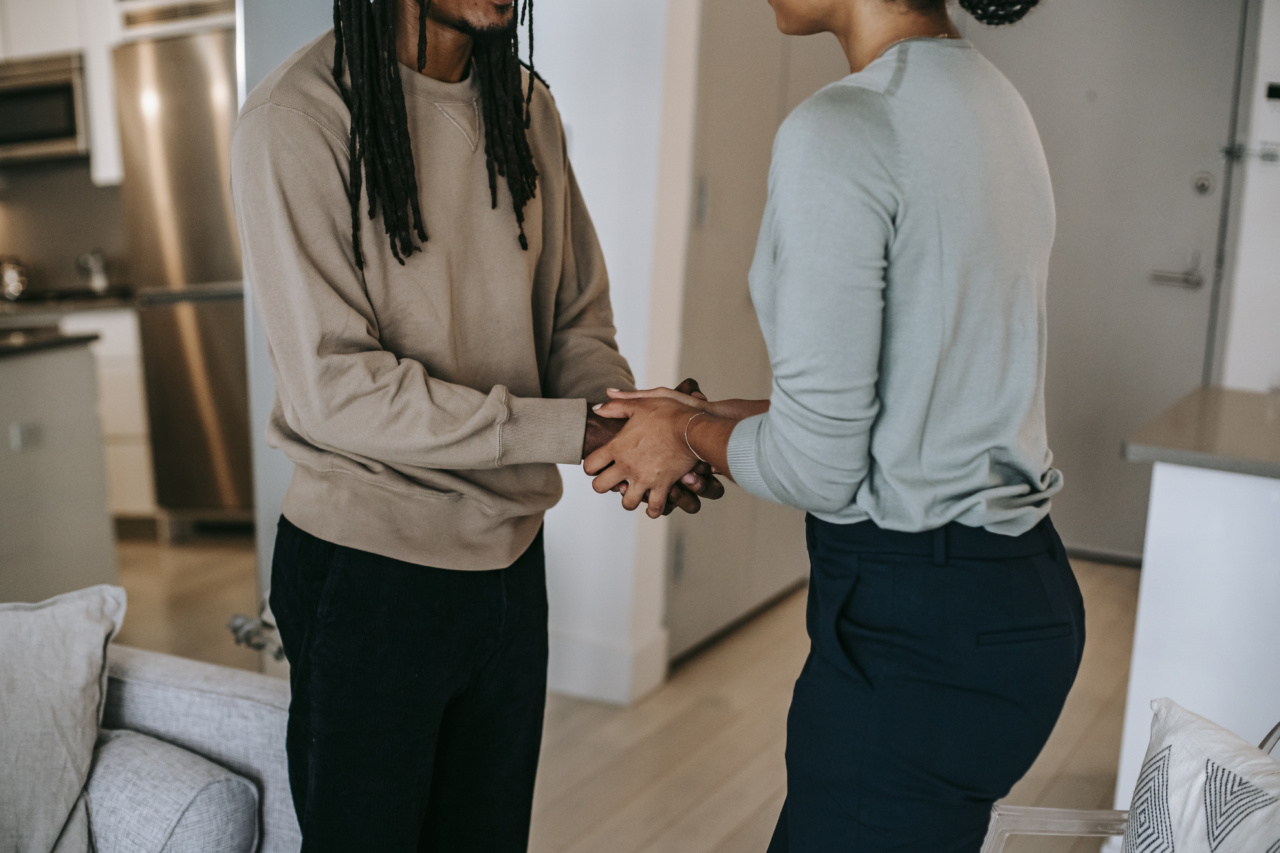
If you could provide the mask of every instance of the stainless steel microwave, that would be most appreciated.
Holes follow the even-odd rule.
[[[77,53],[0,63],[0,163],[8,163],[85,156],[89,151],[82,59]]]

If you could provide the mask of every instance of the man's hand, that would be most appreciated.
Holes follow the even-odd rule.
[[[584,459],[607,444],[626,424],[626,420],[604,418],[593,412],[588,412],[583,451]],[[678,483],[671,490],[665,513],[668,515],[677,508],[681,509],[690,514],[696,514],[701,508],[701,502],[696,492],[704,488],[705,481],[699,477],[694,485]],[[625,495],[625,484],[621,484],[614,491]],[[722,485],[719,494],[724,494]]]
[[[710,466],[700,462],[685,479],[672,487],[663,514],[668,516],[677,508],[694,515],[701,510],[701,499],[716,500],[725,494],[724,486],[713,474]],[[583,460],[612,440],[625,425],[626,420],[605,418],[592,411],[588,413],[584,439]],[[696,380],[689,378],[680,384],[676,390],[706,402],[707,398],[701,392]],[[625,495],[627,485],[623,483],[611,490]]]
[[[622,429],[626,422],[625,420],[604,418],[598,415],[593,411],[588,411],[583,450],[583,460],[609,442]]]

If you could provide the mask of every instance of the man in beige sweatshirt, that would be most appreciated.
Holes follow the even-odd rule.
[[[278,390],[268,436],[296,465],[281,519],[272,572],[271,604],[293,669],[288,748],[293,793],[307,851],[520,851],[526,847],[544,704],[547,650],[547,605],[541,533],[543,515],[562,495],[556,463],[577,463],[613,434],[588,408],[611,388],[632,389],[632,375],[615,342],[604,259],[567,158],[563,128],[549,90],[516,60],[516,8],[497,0],[336,0],[335,29],[296,53],[258,86],[244,105],[233,142],[233,187],[246,267],[269,342]],[[711,479],[694,484],[708,498],[722,491]],[[685,493],[682,506],[696,510],[696,496]]]

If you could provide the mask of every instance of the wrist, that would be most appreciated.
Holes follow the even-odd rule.
[[[706,406],[706,410],[717,418],[737,422],[769,410],[769,400],[729,399],[710,403]]]
[[[614,419],[605,418],[589,410],[587,414],[583,437],[582,458],[584,460],[597,450],[607,444],[622,427],[625,422]]]
[[[707,464],[707,460],[703,458],[693,446],[690,435],[690,430],[697,419],[711,417],[710,413],[706,411],[697,411],[687,418],[683,432],[683,438],[685,446],[689,453],[700,463]]]

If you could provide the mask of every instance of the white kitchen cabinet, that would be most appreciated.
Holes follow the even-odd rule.
[[[112,51],[120,38],[120,16],[116,0],[76,0],[78,4],[84,65],[90,140],[90,168],[92,181],[99,186],[119,185],[123,179],[123,166],[116,100]]]
[[[131,308],[113,310],[85,311],[65,315],[59,325],[64,334],[92,333],[100,337],[91,347],[95,360],[99,393],[99,414],[102,425],[105,449],[108,497],[112,514],[117,517],[153,517],[157,512],[137,315]]]
[[[82,50],[81,25],[79,10],[80,0],[0,0],[0,57],[5,61],[52,54],[78,52]]]
[[[117,582],[116,562],[104,480],[103,445],[94,406],[96,394],[93,357],[82,343],[0,356],[0,601],[36,601],[92,585]]]
[[[79,53],[83,57],[85,94],[91,147],[90,162],[92,180],[99,186],[117,185],[122,181],[123,171],[115,100],[112,50],[119,41],[120,15],[116,0],[0,0],[0,62],[61,53]]]

